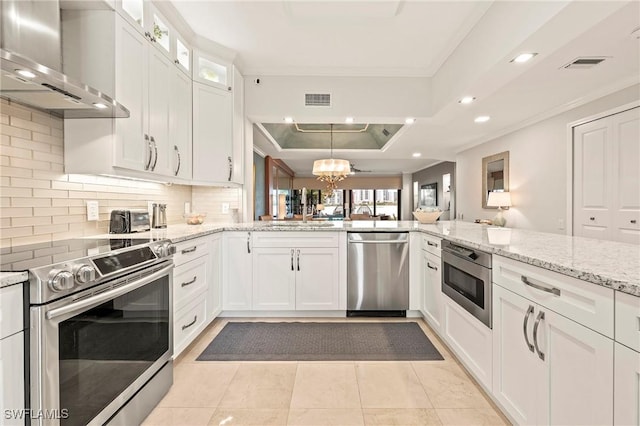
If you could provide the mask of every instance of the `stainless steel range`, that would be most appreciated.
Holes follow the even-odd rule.
[[[160,400],[172,384],[172,255],[175,250],[169,241],[152,241],[141,239],[74,239],[12,248],[2,251],[2,270],[29,270],[29,302],[28,353],[26,362],[29,372],[30,394],[27,398],[32,425],[139,424]]]

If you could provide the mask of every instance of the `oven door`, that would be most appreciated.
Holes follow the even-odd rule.
[[[463,259],[443,250],[442,255],[442,291],[459,305],[469,312],[488,327],[492,329],[491,314],[491,270],[480,265]]]
[[[151,268],[116,279],[81,293],[47,305],[31,307],[31,405],[32,425],[61,425],[66,426],[103,424],[121,408],[172,356],[172,275],[173,263],[169,261]]]

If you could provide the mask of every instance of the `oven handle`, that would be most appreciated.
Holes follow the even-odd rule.
[[[172,264],[138,280],[78,301],[62,307],[50,310],[46,314],[46,319],[51,320],[63,315],[77,311],[81,311],[88,306],[95,305],[102,303],[120,296],[154,281],[170,272],[174,266]]]

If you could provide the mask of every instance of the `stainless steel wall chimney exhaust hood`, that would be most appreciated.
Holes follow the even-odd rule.
[[[60,36],[60,11],[58,2],[49,0],[2,0],[1,18],[0,63],[0,96],[66,118],[122,118],[129,117],[129,112],[125,107],[98,90],[68,77],[59,71],[61,59]]]

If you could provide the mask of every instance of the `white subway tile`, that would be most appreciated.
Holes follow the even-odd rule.
[[[9,166],[10,164],[9,158],[8,156],[0,155],[0,166],[4,166],[2,167]]]
[[[58,164],[52,163],[51,166],[51,170],[54,171],[63,172],[64,170],[64,165],[62,164]]]
[[[50,126],[37,123],[26,119],[20,118],[16,116],[10,116],[10,123],[12,127],[24,129],[45,134],[50,134]]]
[[[80,198],[81,199],[93,199],[91,200],[98,198],[96,192],[75,191],[69,191],[69,198],[76,199]]]
[[[69,188],[55,188],[53,185],[55,183],[63,182],[67,183],[67,175],[62,173],[46,170],[33,170],[33,179],[44,179],[52,181],[52,189],[67,189]]]
[[[15,147],[32,150],[34,151],[49,152],[51,151],[51,145],[47,143],[38,142],[17,137],[11,137],[10,140],[11,145]]]
[[[15,217],[11,218],[12,226],[25,226],[46,225],[51,224],[51,216],[42,216],[40,217],[35,217],[21,218]]]
[[[63,140],[62,136],[56,136],[37,132],[33,132],[32,137],[34,141],[41,142],[50,143],[50,144],[62,146],[63,144]]]
[[[19,168],[7,166],[2,168],[1,172],[3,177],[11,177],[28,178],[32,178],[33,174],[32,170],[24,168]]]
[[[7,208],[3,208],[2,211],[2,215],[8,217],[14,218],[15,217],[32,217],[33,215],[33,209],[31,208],[18,208],[11,207]]]
[[[86,221],[86,215],[72,214],[70,210],[70,215],[62,216],[54,216],[53,219],[53,224],[57,224],[82,223]]]
[[[16,158],[31,159],[33,158],[33,153],[30,149],[26,149],[20,148],[13,146],[2,146],[2,151],[3,155],[6,155],[12,158]]]
[[[63,164],[64,164],[64,160],[62,155],[58,154],[48,153],[36,151],[33,151],[33,159],[35,160],[44,161],[48,161],[52,163]]]
[[[33,215],[36,216],[47,216],[64,215],[68,214],[68,208],[66,207],[52,207],[48,208],[34,208],[33,211]]]
[[[10,157],[10,166],[24,168],[35,170],[52,170],[51,163],[47,162],[32,160],[23,159],[14,157]]]
[[[64,198],[68,197],[68,191],[61,190],[45,189],[39,189],[35,188],[37,189],[33,189],[33,198]]]
[[[33,193],[31,188],[24,188],[6,187],[2,187],[0,190],[2,197],[32,197]]]
[[[36,235],[24,237],[12,238],[11,241],[11,246],[18,246],[22,245],[39,243],[44,242],[51,241],[51,237],[50,233],[45,235]],[[27,269],[29,266],[29,262],[27,261],[22,263],[18,262],[14,264],[14,267],[18,269]]]
[[[52,233],[67,232],[69,229],[68,224],[56,224],[54,225],[42,225],[34,226],[34,234],[45,234]]]
[[[21,137],[19,138],[30,139],[32,136],[32,132],[28,130],[16,127],[14,127],[10,125],[5,125],[7,126],[2,126],[2,134],[10,136]]]
[[[51,186],[51,181],[47,180],[32,179],[26,178],[12,177],[10,185],[13,187],[39,188],[44,189],[49,189]]]
[[[3,105],[1,109],[3,114],[5,114],[25,120],[31,120],[31,110],[25,107],[18,104],[13,104],[11,105]]]
[[[11,200],[11,207],[51,207],[51,199],[47,198],[28,198],[12,197]]]
[[[33,234],[33,227],[29,226],[23,226],[21,227],[13,227],[6,229],[1,229],[1,238],[13,238],[18,237],[29,236]]]
[[[66,198],[62,199],[54,199],[56,198],[52,199],[52,206],[55,207],[68,207],[72,206],[85,207],[85,201],[82,199],[70,199]]]

